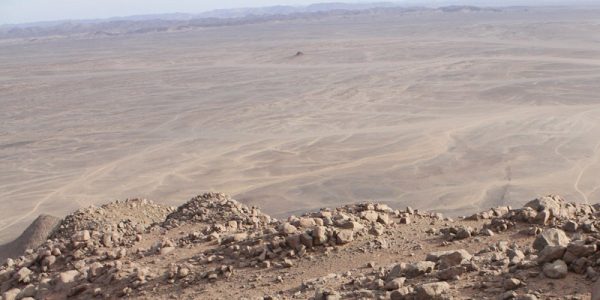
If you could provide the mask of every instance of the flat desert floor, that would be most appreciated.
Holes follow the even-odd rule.
[[[135,196],[175,205],[205,191],[221,191],[276,216],[371,199],[398,207],[409,206],[459,215],[498,205],[518,205],[541,194],[558,193],[570,201],[597,202],[600,196],[600,9],[532,9],[520,11],[389,14],[364,14],[171,32],[96,38],[65,38],[0,42],[0,243],[14,238],[40,213],[61,216],[77,208]]]

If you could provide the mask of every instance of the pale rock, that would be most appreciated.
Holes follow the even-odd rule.
[[[30,278],[30,274],[31,276],[32,272],[29,268],[25,267],[23,267],[20,269],[14,275],[14,280],[15,278],[18,282],[25,283],[29,283],[31,279]]]
[[[175,249],[175,247],[169,246],[165,247],[161,247],[160,251],[160,255],[165,255],[170,253],[174,251]]]
[[[354,240],[353,231],[351,230],[339,230],[336,235],[336,240],[338,244],[345,244],[350,242]]]
[[[281,233],[286,234],[293,234],[297,232],[297,228],[291,224],[286,222],[287,223],[282,224],[280,230]]]
[[[316,226],[312,231],[313,241],[314,245],[321,245],[327,242],[328,239],[326,227],[322,226]]]
[[[533,243],[533,248],[539,251],[543,250],[547,245],[554,246],[561,246],[566,247],[571,240],[566,236],[565,232],[559,229],[554,228],[550,228],[544,230],[541,234],[536,237]]]
[[[406,279],[407,278],[402,277],[398,277],[391,280],[386,283],[385,284],[385,289],[389,291],[396,290],[402,287],[403,286]]]
[[[360,213],[360,217],[368,221],[372,222],[376,222],[378,218],[378,213],[374,211],[364,211]]]
[[[418,286],[415,290],[415,300],[431,300],[444,299],[444,294],[450,290],[450,285],[446,282],[436,282],[423,284]]]
[[[17,288],[14,288],[7,291],[2,294],[3,298],[3,300],[16,300],[19,298],[17,298],[21,290]]]
[[[556,279],[560,279],[566,277],[568,270],[568,268],[565,262],[561,260],[557,260],[552,263],[546,263],[543,268],[543,274],[549,278]]]

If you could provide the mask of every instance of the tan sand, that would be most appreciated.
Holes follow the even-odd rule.
[[[192,31],[102,38],[72,38],[0,43],[0,243],[16,237],[39,213],[62,215],[79,207],[130,197],[147,197],[173,206],[202,191],[224,191],[247,203],[260,205],[267,213],[278,215],[369,199],[398,207],[406,205],[456,214],[504,204],[519,204],[540,194],[558,193],[570,201],[597,202],[600,196],[600,99],[600,49],[598,11],[531,10],[519,13],[429,13],[395,16],[364,15],[205,29]]]

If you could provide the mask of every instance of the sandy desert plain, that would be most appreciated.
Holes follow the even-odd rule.
[[[79,207],[133,197],[143,197],[175,206],[204,191],[226,192],[248,204],[257,204],[268,214],[283,216],[301,211],[372,199],[395,207],[410,206],[458,215],[497,205],[519,205],[541,194],[558,193],[570,201],[599,202],[600,196],[600,9],[537,8],[495,12],[430,12],[403,14],[360,14],[170,32],[94,38],[61,38],[0,42],[0,243],[13,239],[39,214],[63,215]]]

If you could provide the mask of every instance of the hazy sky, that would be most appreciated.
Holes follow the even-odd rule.
[[[74,19],[104,18],[108,17],[158,13],[181,12],[195,13],[220,8],[249,7],[275,5],[302,5],[319,2],[315,0],[0,0],[0,24],[20,23],[51,20]],[[361,0],[345,0],[342,2],[372,2]],[[320,1],[324,2],[335,2],[333,1]]]

